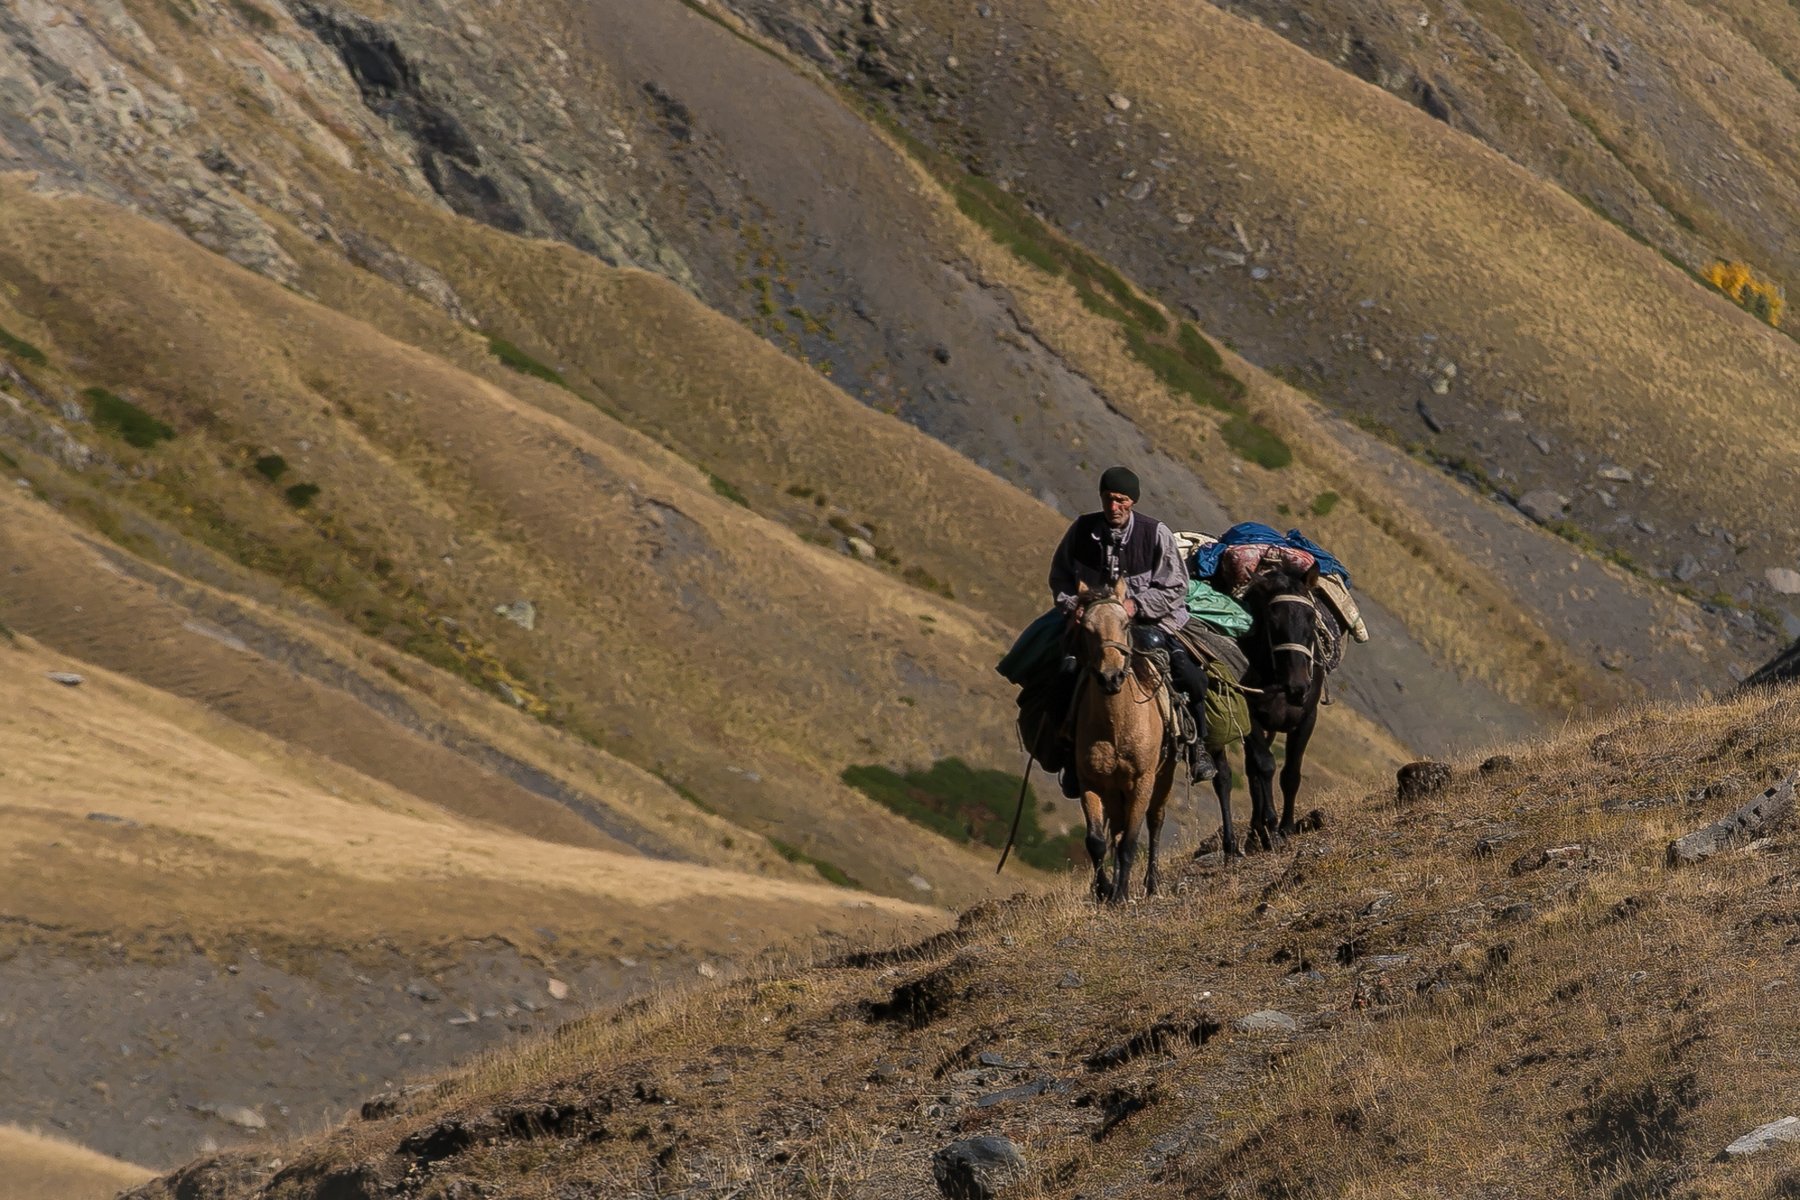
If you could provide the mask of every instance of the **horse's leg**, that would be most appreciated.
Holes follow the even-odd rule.
[[[1159,773],[1146,815],[1147,829],[1147,851],[1146,896],[1153,896],[1159,893],[1160,881],[1158,862],[1158,850],[1159,836],[1165,820],[1167,806],[1173,783],[1172,763],[1171,769]]]
[[[1221,749],[1212,755],[1217,773],[1213,781],[1213,788],[1219,804],[1221,824],[1221,850],[1224,858],[1239,858],[1243,856],[1234,828],[1231,803],[1232,773],[1225,750]]]
[[[1130,877],[1138,849],[1138,821],[1131,820],[1125,831],[1117,836],[1115,842],[1115,875],[1109,899],[1112,904],[1121,904],[1130,897]]]
[[[1097,900],[1105,900],[1111,891],[1105,865],[1108,849],[1107,829],[1104,810],[1100,796],[1091,789],[1084,789],[1081,801],[1086,824],[1085,844],[1094,868],[1093,890]]]
[[[1248,782],[1251,795],[1251,817],[1250,836],[1265,850],[1273,849],[1271,835],[1275,825],[1275,808],[1273,798],[1275,767],[1272,749],[1274,734],[1256,727],[1246,738],[1245,742]]]
[[[1282,835],[1290,835],[1296,832],[1294,816],[1296,798],[1301,782],[1302,762],[1305,750],[1316,725],[1318,712],[1316,704],[1307,709],[1299,727],[1287,735],[1285,760],[1280,779],[1284,799],[1280,828]]]

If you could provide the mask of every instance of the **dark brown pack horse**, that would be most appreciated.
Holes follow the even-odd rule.
[[[1131,873],[1138,847],[1140,823],[1148,828],[1146,895],[1155,895],[1159,887],[1157,846],[1178,757],[1166,746],[1165,723],[1155,690],[1159,681],[1147,659],[1135,652],[1129,615],[1124,606],[1125,585],[1122,580],[1114,589],[1090,592],[1083,586],[1079,616],[1079,655],[1082,671],[1076,710],[1074,762],[1083,790],[1081,800],[1087,828],[1086,845],[1095,869],[1095,897],[1116,904],[1129,898]],[[1115,872],[1109,880],[1105,862],[1110,851]]]
[[[1279,569],[1263,573],[1254,580],[1240,602],[1254,619],[1250,632],[1237,639],[1250,664],[1244,680],[1251,727],[1245,742],[1245,763],[1251,797],[1250,837],[1265,851],[1296,831],[1294,812],[1305,752],[1314,730],[1325,677],[1318,634],[1319,618],[1313,588],[1317,578],[1316,568],[1305,574]],[[1227,857],[1242,857],[1231,817],[1229,771],[1221,768],[1215,782],[1222,813],[1221,845]],[[1285,762],[1279,775],[1284,801],[1278,823],[1273,796],[1275,772],[1273,744],[1276,734],[1286,734]],[[1223,768],[1222,752],[1216,761]]]

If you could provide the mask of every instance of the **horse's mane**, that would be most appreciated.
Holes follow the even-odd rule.
[[[1255,575],[1244,594],[1243,599],[1246,603],[1266,601],[1271,596],[1287,593],[1309,594],[1307,574],[1289,566],[1283,565],[1268,568]]]

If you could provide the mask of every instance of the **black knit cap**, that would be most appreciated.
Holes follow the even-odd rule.
[[[1128,496],[1134,503],[1140,498],[1140,483],[1137,475],[1125,466],[1114,466],[1107,469],[1102,475],[1099,482],[1099,490],[1102,495],[1110,493]]]

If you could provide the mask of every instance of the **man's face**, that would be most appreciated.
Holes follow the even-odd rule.
[[[1130,497],[1119,493],[1103,492],[1101,496],[1103,508],[1109,525],[1114,528],[1123,528],[1129,519],[1135,503]]]

